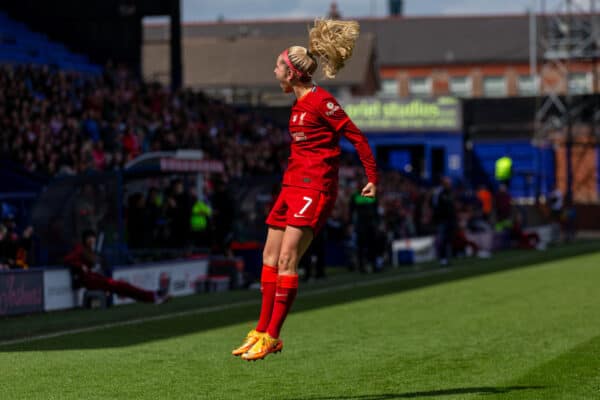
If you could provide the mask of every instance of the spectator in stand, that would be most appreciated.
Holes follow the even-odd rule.
[[[7,233],[8,233],[7,227],[0,223],[0,271],[10,269],[11,256],[10,251],[10,245]]]
[[[230,249],[230,245],[233,239],[233,229],[234,219],[236,214],[234,200],[232,195],[228,189],[223,177],[219,175],[213,179],[214,190],[210,199],[213,212],[212,216],[213,222],[213,249],[218,253],[226,255],[232,255]]]
[[[535,232],[525,232],[522,225],[522,221],[523,219],[521,213],[516,213],[514,218],[510,232],[511,239],[516,243],[517,247],[524,249],[533,249],[537,248],[540,243],[540,239],[539,235]]]
[[[304,270],[304,274],[301,279],[306,282],[314,278],[318,280],[326,278],[325,267],[325,260],[327,236],[326,229],[321,235],[317,235],[311,243],[299,263],[299,269]]]
[[[564,195],[560,188],[556,186],[549,196],[548,202],[550,207],[551,219],[553,226],[553,236],[559,241],[564,232],[566,240],[570,237],[573,230],[569,223],[570,210],[568,208],[566,213],[565,206]],[[565,229],[568,227],[572,229]]]
[[[493,209],[493,197],[491,191],[484,185],[480,185],[476,194],[476,196],[479,201],[481,206],[482,216],[486,221],[490,221],[491,214]]]
[[[192,206],[190,220],[190,226],[191,236],[194,246],[202,248],[209,248],[209,221],[212,215],[212,210],[210,206],[203,198],[193,194],[192,199],[193,204]]]
[[[510,195],[505,184],[500,184],[495,198],[496,214],[496,227],[495,225],[497,231],[502,231],[510,228],[512,224],[512,208],[511,204],[512,200]]]
[[[73,210],[75,214],[74,218],[77,235],[81,235],[85,230],[97,230],[98,226],[98,222],[102,217],[102,208],[97,187],[95,187],[90,183],[85,183],[80,187],[80,192],[75,201],[75,205]]]
[[[151,233],[149,225],[148,217],[143,194],[139,192],[135,192],[128,198],[127,221],[128,245],[134,249],[146,248],[148,242],[148,237]]]
[[[512,158],[507,154],[506,154],[500,158],[496,160],[495,165],[495,177],[498,184],[503,184],[510,187],[510,183],[512,176]]]
[[[15,243],[16,250],[14,256],[14,267],[22,269],[28,269],[31,262],[31,251],[33,239],[33,226],[27,226],[23,231],[21,236],[20,236]]]
[[[361,273],[374,272],[378,269],[376,261],[377,253],[377,237],[376,233],[379,224],[378,205],[376,198],[363,196],[361,188],[357,182],[350,201],[350,219],[356,239],[356,256],[358,269]]]
[[[149,226],[148,239],[148,245],[150,248],[162,246],[166,237],[165,228],[165,222],[163,206],[163,198],[158,188],[156,187],[150,187],[148,191],[146,202],[145,201],[147,222]]]
[[[172,247],[183,247],[189,238],[189,234],[191,210],[191,199],[188,192],[185,189],[184,184],[182,179],[176,179],[171,182],[166,199],[166,216],[169,222],[169,228]]]
[[[564,198],[562,192],[557,185],[550,194],[549,199],[550,210],[551,209],[552,220],[558,223],[560,223],[563,211],[564,202]]]
[[[98,140],[94,145],[94,147],[92,151],[92,155],[95,169],[101,171],[106,170],[107,164],[107,158],[104,149],[103,140]]]
[[[28,269],[30,264],[33,230],[32,226],[27,226],[19,235],[15,218],[13,214],[6,214],[0,224],[0,264],[6,268],[17,269]]]
[[[442,178],[441,186],[437,188],[432,197],[431,204],[433,211],[433,220],[437,227],[438,258],[441,265],[447,265],[451,250],[454,236],[457,226],[456,217],[456,213],[452,191],[452,184],[449,177]]]
[[[168,294],[154,291],[145,290],[132,285],[124,281],[119,281],[107,277],[102,274],[101,262],[100,258],[96,253],[96,235],[92,230],[88,230],[83,233],[81,243],[77,244],[70,253],[66,255],[64,259],[65,265],[69,267],[71,271],[73,287],[75,289],[83,287],[89,290],[100,290],[105,292],[114,293],[120,296],[133,298],[138,301],[161,304],[169,300]]]

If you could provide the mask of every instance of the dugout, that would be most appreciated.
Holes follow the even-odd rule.
[[[32,211],[32,223],[39,238],[36,253],[37,264],[46,265],[57,265],[62,263],[62,258],[80,239],[82,232],[87,229],[94,229],[99,234],[98,249],[109,265],[126,264],[130,259],[132,253],[128,245],[126,223],[126,200],[130,194],[142,190],[162,180],[167,181],[176,177],[187,177],[187,183],[196,186],[196,191],[200,194],[204,175],[223,172],[223,164],[219,161],[203,159],[201,152],[179,151],[169,152],[148,153],[127,164],[125,169],[119,171],[57,177],[50,182],[34,203]],[[180,249],[165,249],[154,248],[148,249],[158,257],[173,258]]]

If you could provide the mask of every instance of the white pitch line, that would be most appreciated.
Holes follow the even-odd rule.
[[[97,325],[88,327],[65,330],[46,334],[32,336],[4,341],[0,341],[0,346],[4,346],[25,343],[75,334],[92,332],[107,329],[169,319],[232,309],[234,308],[260,304],[260,300],[248,300],[238,302],[215,306],[206,307],[190,310],[128,320]],[[302,292],[302,297],[305,297],[340,291],[353,288],[369,286],[411,278],[417,278],[450,272],[450,268],[441,268],[434,270],[402,274],[395,277],[379,278],[366,281],[361,281]]]

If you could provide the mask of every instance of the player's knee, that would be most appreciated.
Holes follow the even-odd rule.
[[[278,267],[279,273],[294,273],[296,270],[297,257],[292,252],[286,251],[282,251],[279,255],[278,263]]]
[[[278,253],[267,248],[265,248],[263,252],[263,264],[269,265],[272,266],[277,266],[278,264],[278,258],[279,254]]]

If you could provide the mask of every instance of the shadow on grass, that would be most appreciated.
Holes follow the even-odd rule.
[[[104,311],[104,317],[111,317],[111,313],[117,315],[114,319],[75,321],[70,320],[70,324],[54,330],[39,328],[33,333],[20,333],[16,329],[11,338],[17,338],[29,335],[51,334],[59,330],[57,336],[12,344],[3,344],[0,340],[0,352],[68,350],[79,349],[94,349],[122,347],[171,338],[240,323],[256,321],[259,310],[259,293],[255,292],[230,308],[196,313],[192,311],[209,306],[225,306],[234,297],[220,296],[214,297],[222,303],[185,303],[187,308],[178,307],[177,298],[173,303],[161,306],[160,310],[133,306],[130,310],[109,309]],[[430,269],[439,273],[423,274],[412,277],[392,271],[377,275],[377,282],[361,285],[370,278],[363,279],[360,286],[332,280],[330,289],[326,286],[319,286],[319,292],[310,294],[307,286],[305,293],[310,295],[302,296],[302,290],[293,309],[294,313],[375,297],[502,271],[532,266],[542,263],[598,251],[598,241],[579,243],[552,249],[543,253],[532,251],[518,251],[508,252],[488,260],[465,260],[462,266],[456,266],[443,273],[433,265]],[[102,329],[102,324],[123,323],[127,321],[145,317],[160,318],[160,314],[167,315],[164,319],[121,326],[108,326]],[[78,333],[62,334],[59,331],[91,327],[90,331]],[[61,318],[61,314],[39,316],[39,318]],[[76,314],[83,319],[88,318],[88,313]],[[167,316],[183,311],[184,315]],[[182,304],[189,300],[181,299]],[[35,319],[36,315],[27,318]]]
[[[306,397],[290,399],[291,400],[387,400],[411,398],[441,397],[462,394],[502,394],[515,391],[530,390],[537,390],[545,388],[544,386],[511,386],[507,387],[479,387],[457,388],[405,393],[388,393],[365,395],[348,396]]]

